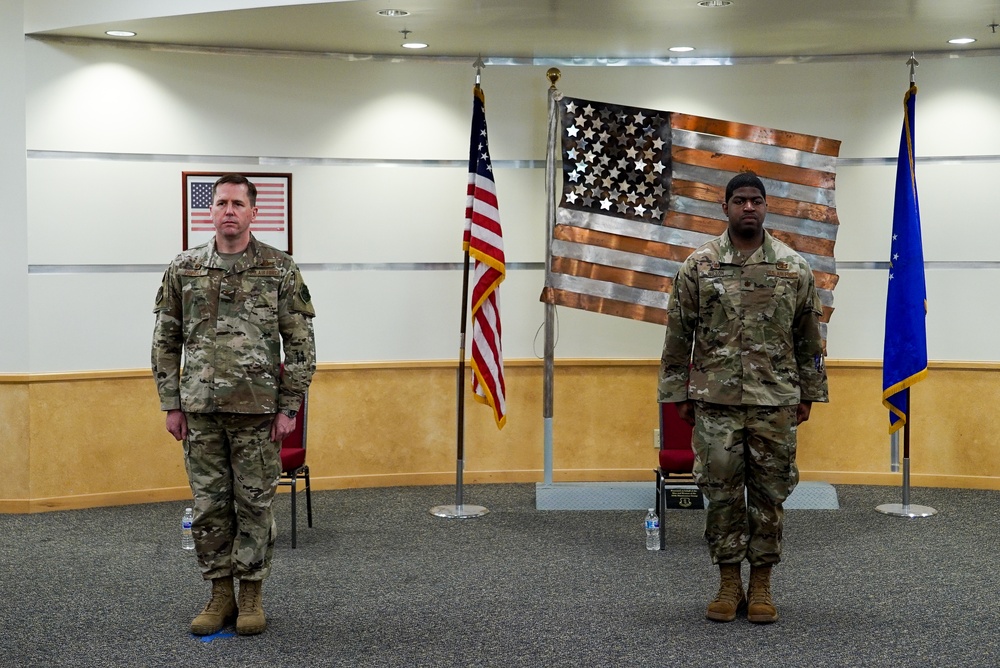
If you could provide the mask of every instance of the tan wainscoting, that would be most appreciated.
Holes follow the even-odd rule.
[[[166,433],[149,371],[129,370],[74,373],[0,375],[0,457],[4,463],[0,484],[0,511],[17,513],[127,504],[190,498],[179,444]],[[453,485],[456,480],[456,363],[444,362],[320,364],[311,392],[308,458],[315,490],[406,485]],[[563,360],[555,365],[553,435],[554,481],[640,481],[652,479],[657,360]],[[987,408],[1000,399],[997,364],[934,362],[927,380],[915,386],[911,455],[911,485],[1000,489],[1000,459],[993,454],[1000,435],[1000,423]],[[889,472],[889,441],[881,398],[881,365],[876,362],[829,361],[831,403],[815,405],[811,420],[801,427],[798,460],[803,479],[842,484],[901,485],[901,474]],[[465,483],[540,482],[543,478],[542,364],[539,360],[507,361],[508,423],[502,431],[496,430],[490,410],[465,394]]]

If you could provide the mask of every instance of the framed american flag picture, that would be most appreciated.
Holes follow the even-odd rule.
[[[292,226],[291,187],[292,175],[288,173],[258,173],[241,172],[257,189],[257,217],[251,225],[251,232],[257,239],[287,253],[292,254]],[[215,231],[211,218],[212,186],[224,173],[212,172],[182,172],[183,232],[183,250],[204,244],[214,238]]]

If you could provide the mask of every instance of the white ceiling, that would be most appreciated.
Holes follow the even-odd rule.
[[[132,41],[204,47],[242,48],[385,56],[458,57],[531,60],[634,59],[698,58],[719,60],[757,58],[813,59],[864,54],[938,54],[972,52],[996,54],[1000,49],[1000,28],[989,27],[1000,21],[1000,0],[735,0],[726,8],[703,8],[694,0],[344,0],[328,2],[133,19],[123,10],[121,20],[47,30],[34,35],[106,39],[106,29],[128,29],[139,33]],[[412,31],[408,38],[428,43],[430,48],[415,52],[400,47],[403,29]],[[410,11],[405,18],[382,18],[376,11],[387,8]],[[954,47],[946,41],[955,37],[976,37],[976,43]],[[694,46],[696,50],[685,55],[668,52],[670,46]],[[165,14],[172,3],[160,1]]]

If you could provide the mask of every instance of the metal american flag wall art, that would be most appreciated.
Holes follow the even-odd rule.
[[[655,323],[664,323],[673,278],[680,264],[694,249],[726,230],[727,221],[721,207],[726,183],[738,172],[755,171],[767,187],[768,209],[765,228],[800,253],[811,265],[824,309],[823,334],[833,310],[833,291],[838,281],[834,248],[839,223],[835,203],[835,171],[840,142],[836,140],[674,112],[653,110],[564,97],[560,103],[563,186],[552,236],[550,266],[541,297],[542,302]]]

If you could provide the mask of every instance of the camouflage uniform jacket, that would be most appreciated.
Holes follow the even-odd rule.
[[[308,290],[294,261],[288,255],[251,237],[247,250],[227,272],[213,241],[182,253],[168,266],[156,298],[152,366],[162,410],[180,409],[196,413],[223,412],[250,414],[274,413],[280,410],[297,410],[315,371],[315,347],[312,319],[315,314]],[[284,374],[280,374],[282,344],[284,349]],[[185,360],[181,371],[182,351]]]
[[[766,232],[763,244],[742,264],[727,231],[695,251],[682,265],[673,285],[660,371],[658,394],[660,402],[676,402],[690,399],[726,405],[786,406],[805,401],[829,401],[819,320],[822,310],[811,269],[801,256]]]

